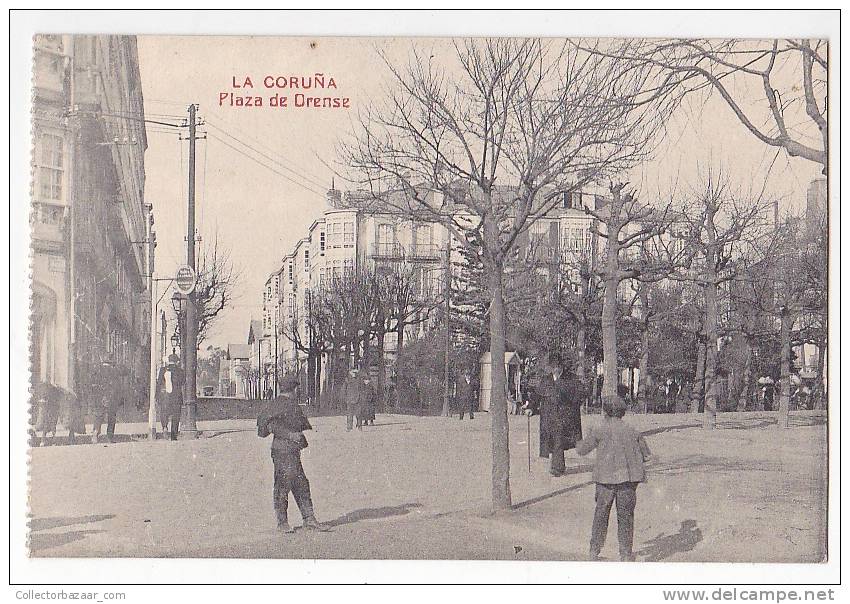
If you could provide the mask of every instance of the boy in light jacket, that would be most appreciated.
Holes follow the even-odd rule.
[[[636,490],[638,483],[645,481],[646,475],[644,463],[652,454],[642,435],[623,421],[627,404],[618,396],[603,397],[603,420],[601,424],[592,428],[587,436],[576,445],[578,455],[586,455],[596,449],[596,459],[593,472],[593,479],[596,484],[596,505],[590,543],[590,558],[597,561],[606,538],[611,507],[616,501],[620,560],[633,561],[634,512],[636,503]]]

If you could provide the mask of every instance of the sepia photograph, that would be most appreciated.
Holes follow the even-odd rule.
[[[43,28],[30,39],[31,97],[29,177],[28,290],[10,292],[27,310],[26,375],[11,375],[26,397],[26,425],[10,425],[27,437],[26,559],[435,560],[598,563],[611,571],[652,563],[789,563],[818,566],[836,560],[838,541],[830,521],[831,459],[838,441],[833,272],[838,192],[829,125],[838,91],[829,80],[838,40],[808,33],[838,12],[802,11],[800,35],[700,37],[583,34],[580,20],[555,35],[329,35],[161,34],[103,29],[85,33]]]

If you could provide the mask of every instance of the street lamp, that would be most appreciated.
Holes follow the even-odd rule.
[[[176,332],[171,336],[170,340],[173,348],[175,348],[179,347],[180,340],[179,336]]]

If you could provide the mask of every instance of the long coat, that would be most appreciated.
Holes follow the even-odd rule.
[[[364,379],[360,381],[358,394],[359,402],[359,408],[363,414],[361,419],[369,421],[373,421],[375,418],[376,404],[376,393],[371,380],[367,383]]]
[[[557,381],[550,375],[541,379],[538,389],[541,399],[540,422],[540,442],[539,453],[540,457],[548,457],[552,452],[563,451],[574,448],[582,436],[580,407],[584,394],[582,385],[576,379],[563,375]]]
[[[183,388],[185,381],[185,373],[179,365],[172,366],[164,366],[160,368],[157,381],[157,389],[158,395],[157,400],[159,404],[161,418],[173,414],[179,414],[183,403]],[[165,373],[167,369],[171,370],[172,393],[168,393],[165,389]]]

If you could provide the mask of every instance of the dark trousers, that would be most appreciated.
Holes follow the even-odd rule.
[[[180,409],[178,409],[169,412],[167,419],[170,423],[170,440],[177,440],[178,435],[179,431],[180,417],[181,416]],[[165,429],[165,426],[162,427]]]
[[[274,468],[273,502],[278,524],[288,523],[288,498],[291,491],[301,514],[305,521],[314,519],[314,514],[309,482],[305,474],[300,457],[300,452],[273,448],[271,452]]]
[[[106,432],[108,440],[113,440],[116,421],[116,411],[108,408],[103,408],[98,410],[93,419],[93,432],[95,436],[100,436],[103,424],[106,423]]]
[[[616,501],[618,531],[619,551],[621,560],[633,560],[634,513],[636,502],[636,490],[638,483],[634,482],[625,482],[616,484],[610,484],[596,483],[596,505],[592,528],[592,534],[590,544],[590,553],[592,558],[598,556],[604,544],[606,538],[611,507]]]
[[[565,472],[565,450],[558,448],[551,452],[550,457],[550,473],[554,475],[563,475]]]
[[[347,405],[347,425],[346,423],[347,430],[351,430],[354,424],[355,418],[356,416],[356,428],[361,429],[363,421],[362,415],[364,415],[363,411],[359,410],[358,408],[353,405]]]
[[[470,402],[468,410],[470,419],[474,419],[474,400]],[[459,418],[460,420],[464,419],[465,412],[465,408],[462,402],[460,408]]]

